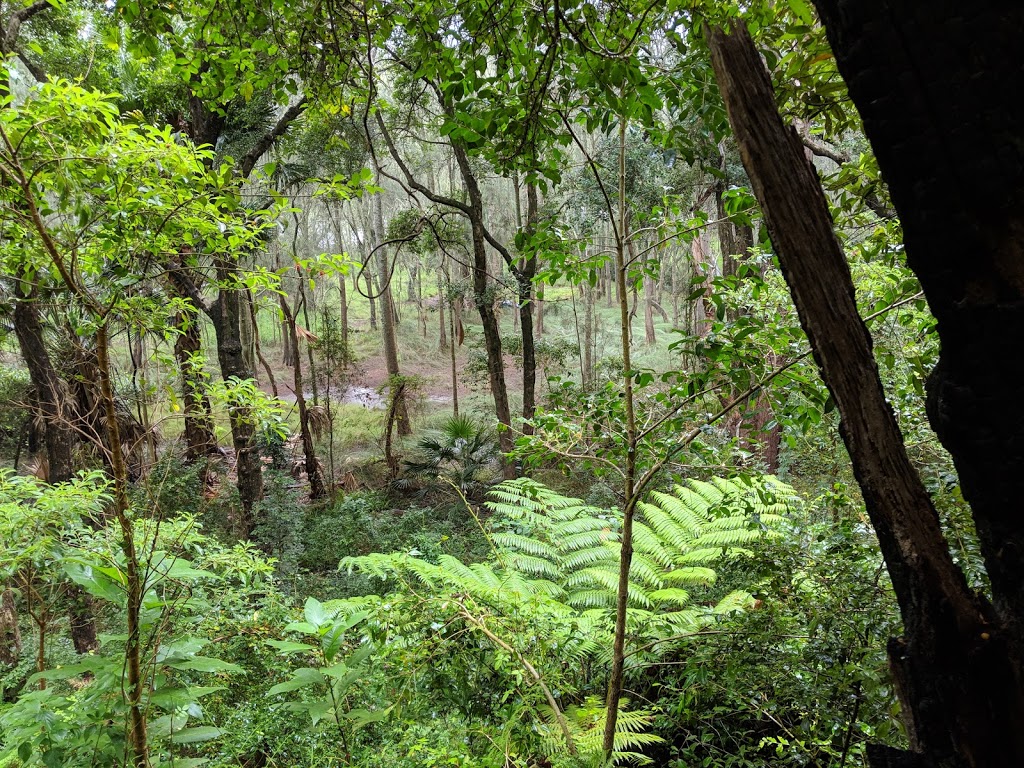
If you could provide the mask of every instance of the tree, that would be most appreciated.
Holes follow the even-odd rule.
[[[919,278],[937,322],[942,358],[929,378],[928,413],[933,428],[952,455],[972,510],[992,588],[992,601],[969,590],[962,570],[953,562],[932,502],[912,465],[878,377],[869,334],[857,314],[848,267],[832,231],[825,199],[796,132],[782,126],[768,75],[744,27],[709,32],[715,70],[744,159],[815,356],[841,415],[843,434],[900,603],[905,635],[890,642],[890,661],[911,738],[912,753],[879,748],[869,753],[874,766],[1016,766],[1024,762],[1022,664],[1024,601],[1019,585],[1024,566],[1024,527],[1008,501],[1020,493],[1020,415],[1005,408],[1019,388],[1023,363],[1003,350],[1007,339],[1020,338],[1023,317],[1019,213],[1013,204],[1021,193],[1024,152],[1015,131],[1023,112],[1014,96],[1024,84],[1024,73],[1006,64],[1015,41],[1024,30],[1024,12],[991,2],[972,7],[970,14],[948,2],[925,9],[904,4],[821,2],[817,4],[851,94],[859,108],[904,227],[908,263]],[[1005,204],[995,206],[963,193],[981,183],[1006,191]],[[972,39],[972,55],[961,52],[966,39]]]

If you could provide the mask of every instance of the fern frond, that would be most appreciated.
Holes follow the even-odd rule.
[[[675,569],[666,573],[663,580],[667,583],[677,585],[704,585],[713,584],[716,578],[716,573],[713,569],[695,566],[688,566]]]
[[[500,532],[492,534],[492,539],[495,545],[500,548],[521,552],[550,560],[554,560],[556,556],[555,550],[548,545],[531,537],[509,532]]]
[[[591,548],[570,552],[561,558],[560,565],[564,573],[571,573],[594,564],[607,562],[611,560],[618,562],[618,547],[612,547],[610,552],[608,545],[602,544]]]
[[[672,603],[676,605],[683,606],[689,604],[690,600],[690,595],[687,591],[677,588],[665,588],[652,591],[648,593],[648,597],[657,605],[668,603]]]
[[[749,608],[754,604],[754,598],[750,593],[743,590],[735,590],[727,595],[718,602],[712,610],[716,615],[720,615],[742,610]]]

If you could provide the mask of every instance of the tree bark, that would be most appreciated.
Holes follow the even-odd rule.
[[[400,373],[395,325],[395,312],[393,296],[391,288],[391,272],[387,249],[383,244],[386,238],[383,216],[383,205],[380,193],[372,196],[373,234],[371,240],[377,252],[380,289],[379,293],[381,325],[385,362],[390,381],[390,397],[393,402],[398,436],[407,436],[413,434],[405,394],[405,387],[399,387]],[[375,153],[370,152],[371,161],[378,185],[384,183]]]
[[[301,365],[297,363],[293,369],[294,373],[293,382],[300,423],[300,432],[303,448],[307,478],[310,490],[310,499],[316,500],[326,497],[326,489],[319,463],[316,457],[312,434],[309,423],[309,416],[305,398]],[[299,346],[294,315],[290,312],[286,296],[280,295],[279,302],[283,316],[289,328],[289,332],[293,346],[297,350]],[[303,280],[301,273],[297,279]]]
[[[72,424],[74,409],[70,402],[67,386],[56,370],[46,346],[37,303],[38,289],[20,280],[17,286],[12,320],[22,356],[29,373],[34,392],[35,401],[44,423],[44,438],[49,469],[47,479],[53,483],[69,481],[73,476],[74,470],[72,453],[75,440]]]
[[[1024,765],[1024,702],[1012,634],[984,598],[972,593],[950,554],[929,495],[908,458],[893,412],[885,400],[868,330],[858,314],[850,271],[833,231],[825,196],[796,132],[780,119],[767,71],[744,26],[738,26],[728,35],[717,29],[708,31],[713,65],[744,162],[818,366],[840,412],[842,434],[888,569],[904,621],[904,636],[889,643],[890,662],[917,762],[921,765],[980,768]],[[869,47],[873,57],[880,46],[858,37],[857,45]]]
[[[1024,524],[1013,502],[1024,494],[1024,412],[1014,406],[1024,377],[1024,357],[1009,351],[1024,335],[1024,146],[1020,139],[1024,115],[1024,72],[1018,65],[1020,40],[1024,38],[1024,8],[1019,4],[984,0],[966,5],[943,0],[924,6],[868,0],[860,4],[829,1],[816,2],[849,92],[858,107],[903,227],[908,264],[919,278],[937,323],[942,356],[929,381],[928,411],[930,422],[956,464],[965,498],[970,501],[992,587],[995,608],[1013,645],[1018,666],[1024,649]]]
[[[526,258],[521,259],[516,276],[517,280],[519,311],[523,351],[523,417],[526,421],[523,427],[524,434],[531,435],[535,432],[531,422],[536,412],[536,353],[533,310],[533,282],[538,266],[537,254],[531,251]],[[531,237],[535,230],[538,214],[538,197],[536,185],[527,184],[527,223],[528,233]],[[518,187],[517,183],[517,209],[518,207]]]
[[[0,665],[7,667],[14,667],[19,661],[22,648],[22,643],[14,594],[6,585],[0,591]]]
[[[97,650],[99,646],[95,616],[95,607],[89,594],[77,585],[73,583],[69,588],[67,594],[70,605],[68,613],[69,617],[70,633],[77,654],[84,654]]]
[[[181,378],[182,408],[184,419],[184,436],[186,447],[186,459],[192,463],[205,461],[218,447],[213,429],[211,404],[207,395],[199,356],[202,352],[201,329],[195,312],[179,313],[174,324],[180,331],[174,342],[174,354]]]
[[[218,358],[224,381],[234,377],[241,380],[254,379],[254,371],[246,366],[240,335],[240,315],[244,310],[243,287],[231,284],[238,282],[234,264],[218,258],[215,264],[221,286],[218,298],[211,307],[210,315],[216,334]],[[260,456],[255,444],[255,429],[252,421],[250,409],[242,405],[231,405],[228,410],[236,459],[237,486],[241,504],[241,513],[239,523],[240,534],[247,539],[251,534],[253,523],[253,506],[262,497],[263,483]]]
[[[506,384],[500,331],[492,300],[488,293],[488,266],[483,217],[483,203],[481,191],[465,148],[453,141],[454,154],[468,192],[473,254],[473,265],[472,269],[474,300],[481,318],[490,383],[497,419],[504,428],[499,431],[499,445],[503,455],[512,451],[511,417]],[[502,459],[503,473],[507,480],[514,476],[514,467],[511,462]]]

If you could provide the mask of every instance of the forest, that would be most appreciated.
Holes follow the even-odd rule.
[[[1016,407],[1024,380],[1024,69],[1024,6],[993,0],[495,0],[8,0],[0,15],[0,768],[171,767],[748,768],[1021,768],[1024,755],[1024,410]]]

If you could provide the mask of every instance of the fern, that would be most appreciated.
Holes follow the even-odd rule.
[[[403,646],[414,647],[416,633],[436,637],[444,626],[450,633],[441,642],[466,642],[466,652],[476,659],[483,644],[494,648],[496,668],[544,669],[544,675],[557,679],[566,701],[571,702],[580,667],[607,664],[619,577],[621,512],[588,506],[583,501],[561,495],[533,481],[523,479],[501,483],[491,493],[487,506],[492,514],[490,538],[495,554],[489,562],[468,565],[446,554],[433,563],[404,553],[346,558],[341,567],[388,580],[395,593],[430,617],[427,628],[400,616],[388,616],[388,627],[401,627]],[[702,630],[722,615],[749,607],[754,599],[742,590],[708,601],[716,579],[715,562],[728,555],[749,552],[749,546],[763,536],[773,536],[793,503],[794,491],[773,478],[730,480],[718,478],[708,481],[691,481],[668,492],[653,492],[637,508],[628,594],[627,629],[637,649],[629,658],[629,665],[645,664],[673,647],[665,641]],[[556,722],[557,708],[542,714],[554,699],[534,700],[532,732],[553,755],[565,748],[568,728],[581,756],[599,756],[604,717],[603,704],[592,699],[563,710],[563,722]],[[617,761],[644,764],[645,758],[639,750],[657,740],[648,732],[650,713],[621,711],[615,744]],[[694,592],[699,591],[701,603],[694,604]]]

